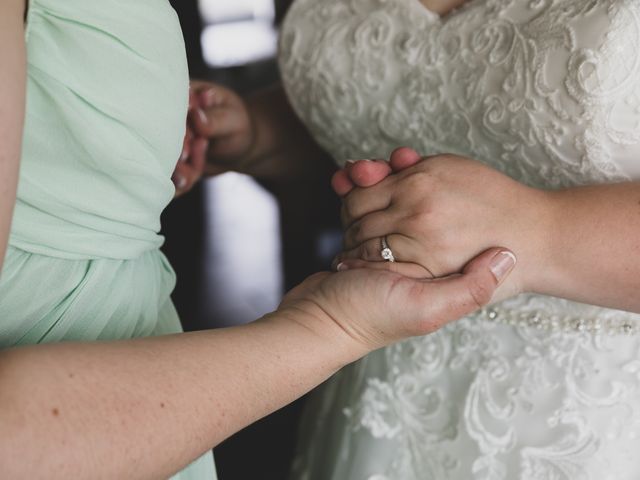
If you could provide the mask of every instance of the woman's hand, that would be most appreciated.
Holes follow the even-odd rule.
[[[434,332],[450,322],[460,318],[488,304],[492,299],[496,289],[512,271],[516,263],[515,256],[506,249],[492,248],[480,255],[461,270],[462,274],[434,280],[417,280],[387,271],[363,268],[331,274],[327,273],[317,274],[287,294],[278,312],[290,312],[291,319],[306,319],[306,326],[317,332],[337,331],[346,336],[348,342],[354,344],[361,355],[408,337],[424,335]]]
[[[210,142],[207,158],[207,174],[214,174],[233,169],[237,170],[239,165],[249,156],[256,142],[256,127],[247,104],[239,95],[230,89],[216,84],[199,81],[192,81],[191,87],[198,101],[198,107],[190,112],[189,121],[195,135],[206,139]]]
[[[237,170],[251,151],[255,142],[255,128],[248,108],[243,99],[231,90],[213,83],[200,81],[191,81],[189,107],[186,132],[182,152],[173,176],[178,196],[188,192],[201,178],[204,174],[211,176],[231,170]]]
[[[545,192],[529,188],[478,162],[453,155],[442,155],[417,162],[417,154],[405,148],[394,152],[390,166],[367,162],[359,162],[334,177],[334,188],[345,195],[343,213],[345,232],[345,252],[337,258],[344,266],[359,266],[358,259],[369,262],[383,262],[381,239],[385,237],[399,264],[384,263],[379,266],[414,276],[435,278],[457,273],[468,260],[493,245],[507,245],[515,252],[523,266],[510,280],[509,288],[513,294],[527,290],[544,268],[546,250],[552,218],[552,212]],[[363,183],[375,186],[368,188],[352,188]],[[398,172],[375,184],[392,170]]]

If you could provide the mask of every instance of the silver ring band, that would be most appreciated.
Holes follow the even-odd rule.
[[[386,236],[382,237],[381,238],[381,242],[382,248],[381,253],[381,257],[385,260],[392,263],[396,261],[393,253],[391,249],[388,244]]]

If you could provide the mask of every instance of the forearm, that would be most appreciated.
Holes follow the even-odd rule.
[[[593,186],[548,193],[552,222],[548,223],[549,227],[542,235],[543,250],[541,251],[540,262],[531,281],[531,291],[565,298],[576,301],[632,311],[640,313],[640,203],[640,182],[613,185]]]
[[[239,170],[243,173],[265,180],[277,180],[299,179],[303,176],[311,176],[325,163],[329,161],[328,156],[317,144],[297,116],[290,105],[282,86],[275,86],[266,90],[256,93],[247,99],[247,105],[252,117],[256,133],[253,146],[246,158],[242,160]]]
[[[15,203],[25,105],[25,73],[26,65],[23,27],[24,1],[16,0],[11,0],[0,4],[0,62],[2,66],[0,70],[0,144],[2,148],[0,152],[0,272],[1,270],[9,234],[13,209]]]
[[[165,478],[177,471],[239,429],[295,399],[326,379],[340,367],[356,359],[361,354],[351,351],[337,331],[317,328],[317,324],[282,314],[274,314],[251,325],[225,330],[102,344],[64,344],[17,349],[0,354],[0,460],[4,474],[11,478]]]

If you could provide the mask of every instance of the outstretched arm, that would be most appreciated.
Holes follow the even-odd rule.
[[[25,108],[26,60],[24,36],[24,18],[25,4],[24,0],[4,0],[0,5],[0,143],[1,147],[0,152],[0,272],[2,268],[3,260],[6,251],[14,205],[15,205]]]
[[[77,344],[72,343],[14,349],[0,352],[0,463],[4,477],[15,479],[118,478],[138,479],[167,478],[239,429],[309,391],[345,365],[378,348],[409,336],[426,334],[488,303],[496,287],[515,265],[503,266],[512,258],[500,249],[491,249],[470,264],[462,275],[436,282],[416,281],[386,272],[355,270],[338,274],[318,274],[291,292],[279,310],[252,324],[224,330],[109,343]]]

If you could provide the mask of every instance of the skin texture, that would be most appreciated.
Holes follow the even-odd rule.
[[[470,264],[462,274],[444,280],[418,281],[387,272],[358,269],[336,274],[317,274],[289,294],[278,311],[250,325],[223,330],[117,342],[95,343],[69,343],[0,351],[0,461],[8,478],[121,478],[140,479],[168,477],[236,431],[309,391],[342,367],[371,351],[408,336],[427,334],[489,302],[497,285],[509,271],[502,268],[506,256],[501,249],[491,250]]]
[[[359,162],[336,174],[332,182],[337,192],[344,197],[345,251],[337,260],[345,268],[355,266],[362,267],[373,261],[381,268],[389,268],[410,275],[438,275],[454,271],[487,242],[509,245],[517,255],[521,267],[502,288],[497,297],[507,297],[523,291],[555,296],[586,303],[640,313],[640,300],[636,293],[640,287],[640,261],[637,253],[640,249],[640,182],[574,188],[558,191],[547,191],[531,189],[476,161],[448,155],[421,160],[417,152],[404,148],[393,153],[390,168],[368,161]],[[391,266],[380,257],[380,237],[386,235],[397,259],[410,263],[405,266]]]
[[[0,151],[0,270],[3,263],[4,253],[6,249],[12,214],[15,203],[25,104],[26,64],[26,56],[23,35],[23,22],[25,5],[22,0],[4,0],[0,6],[0,57],[2,64],[0,71],[0,143],[3,147]]]
[[[456,8],[463,4],[468,0],[419,0],[425,7],[433,12],[443,16],[446,15]]]
[[[462,274],[439,280],[417,280],[385,271],[357,269],[339,273],[315,275],[288,295],[279,310],[247,326],[216,331],[115,342],[65,343],[0,350],[0,462],[3,478],[20,479],[109,479],[113,478],[144,479],[167,478],[241,428],[309,391],[343,366],[371,351],[408,336],[427,334],[491,301],[496,288],[516,265],[504,249],[491,249],[469,264]],[[25,86],[25,57],[22,1],[6,0],[0,4],[0,140],[4,146],[0,159],[0,259],[4,256],[15,197],[24,114]],[[255,143],[270,148],[277,144],[264,141],[262,130]],[[274,126],[270,138],[277,139],[286,132]],[[263,99],[255,103],[265,109],[271,104]]]

